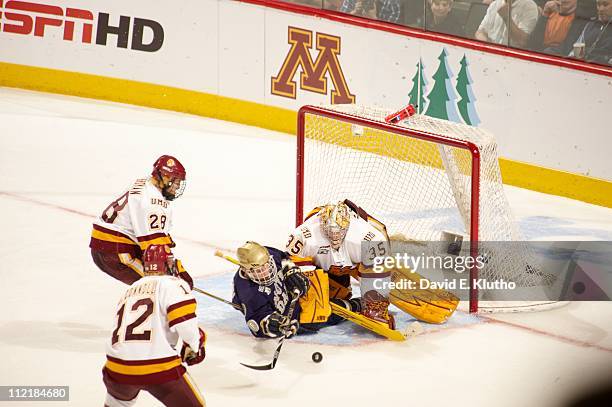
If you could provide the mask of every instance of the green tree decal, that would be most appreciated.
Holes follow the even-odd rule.
[[[424,67],[421,58],[419,61],[416,66],[417,66],[417,70],[412,80],[413,85],[408,95],[409,97],[409,103],[413,104],[416,107],[417,113],[421,113],[425,111],[426,102],[425,99],[425,95],[427,82],[423,74]]]
[[[476,111],[474,103],[476,99],[470,86],[473,82],[468,70],[468,62],[465,54],[460,62],[461,66],[460,70],[457,76],[456,90],[460,98],[457,104],[459,112],[465,123],[469,125],[476,126],[481,122]]]
[[[428,103],[425,115],[461,123],[462,121],[457,111],[455,100],[457,99],[455,92],[450,79],[453,75],[447,62],[447,50],[444,48],[438,58],[440,62],[437,70],[433,76],[434,84],[431,92],[427,95]]]

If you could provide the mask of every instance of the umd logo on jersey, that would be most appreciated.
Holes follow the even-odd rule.
[[[301,67],[300,82],[300,89],[326,95],[328,82],[326,74],[331,78],[334,89],[331,93],[331,104],[342,104],[355,103],[355,95],[351,94],[338,59],[341,47],[341,41],[340,37],[322,33],[316,33],[316,47],[318,51],[317,58],[313,61],[310,51],[313,45],[312,40],[314,32],[289,26],[288,31],[288,42],[291,47],[277,76],[271,78],[271,94],[296,99],[296,84],[294,80],[298,67]]]

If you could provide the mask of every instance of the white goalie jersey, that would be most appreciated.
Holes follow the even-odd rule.
[[[322,230],[318,213],[314,210],[302,225],[298,226],[290,236],[286,248],[291,255],[306,258],[311,258],[316,266],[328,272],[333,268],[355,268],[360,264],[370,267],[375,257],[388,254],[388,244],[386,234],[373,224],[357,215],[354,211],[350,210],[350,225],[341,246],[336,250],[332,248],[329,240]]]

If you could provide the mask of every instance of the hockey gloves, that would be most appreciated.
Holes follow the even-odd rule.
[[[205,349],[206,335],[204,331],[199,327],[200,338],[199,343],[199,348],[197,352],[193,351],[184,341],[181,351],[181,359],[188,365],[194,365],[202,362],[205,358]]]
[[[278,337],[283,335],[287,338],[290,338],[296,334],[299,328],[299,322],[296,320],[290,320],[288,317],[284,316],[277,312],[274,312],[261,321],[262,330],[264,334],[270,337]]]
[[[286,265],[283,269],[284,282],[287,289],[291,294],[296,291],[299,292],[298,297],[304,296],[307,292],[309,288],[310,282],[307,276],[303,274],[299,267],[296,266],[292,263]]]

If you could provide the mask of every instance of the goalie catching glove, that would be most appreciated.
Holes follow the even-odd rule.
[[[299,328],[299,322],[294,319],[290,321],[288,317],[284,316],[277,312],[274,312],[261,321],[262,332],[269,337],[276,337],[285,336],[286,338],[290,338],[296,334]]]
[[[290,293],[299,292],[298,297],[304,296],[308,291],[310,282],[307,276],[304,275],[300,268],[296,266],[293,262],[289,261],[283,261],[283,265],[282,274],[284,278],[284,282],[288,292]]]
[[[199,330],[200,335],[199,344],[199,348],[196,353],[189,345],[184,342],[181,349],[181,357],[182,361],[191,366],[202,362],[205,358],[206,354],[205,350],[206,334],[200,327]]]

